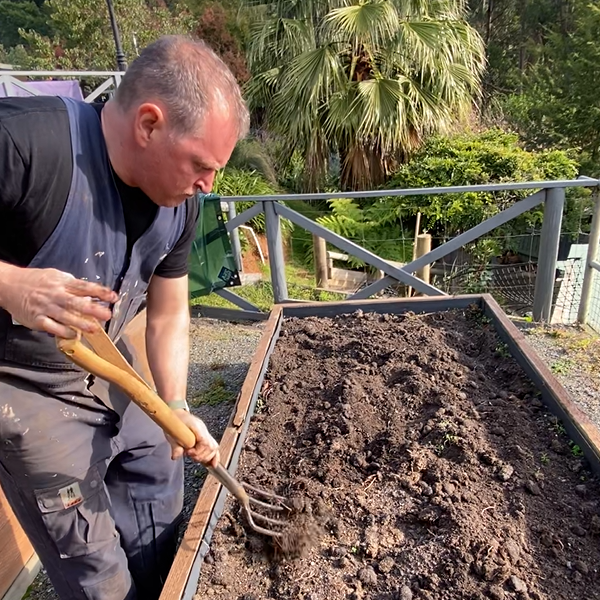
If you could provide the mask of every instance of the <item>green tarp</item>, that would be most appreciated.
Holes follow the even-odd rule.
[[[220,197],[215,194],[198,194],[199,210],[199,217],[195,240],[193,242],[190,260],[189,284],[190,298],[195,298],[207,295],[218,289],[240,285],[240,279],[228,232],[227,232],[221,208]]]

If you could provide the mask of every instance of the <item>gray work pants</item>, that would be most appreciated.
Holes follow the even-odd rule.
[[[61,600],[153,600],[158,598],[176,551],[177,527],[183,504],[183,461],[171,461],[169,446],[161,429],[133,403],[128,404],[122,417],[101,403],[92,401],[84,395],[45,392],[21,379],[0,374],[0,482],[10,504],[46,570]]]

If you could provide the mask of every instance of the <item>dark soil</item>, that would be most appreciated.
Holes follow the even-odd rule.
[[[239,478],[295,499],[294,507],[323,528],[319,539],[302,557],[290,559],[276,545],[246,529],[236,504],[229,499],[202,568],[197,597],[236,600],[286,599],[461,600],[505,599],[558,600],[600,599],[600,486],[559,422],[546,411],[536,390],[478,309],[426,315],[382,316],[360,312],[331,319],[287,319],[270,362],[263,393],[251,425],[237,473]]]

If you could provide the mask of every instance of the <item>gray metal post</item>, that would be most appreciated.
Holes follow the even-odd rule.
[[[578,322],[582,324],[586,324],[591,296],[596,270],[593,265],[597,260],[597,253],[600,242],[600,195],[597,190],[594,197],[596,198],[589,240],[583,285],[578,313]]]
[[[115,44],[117,64],[119,71],[127,71],[127,64],[125,59],[125,55],[122,48],[120,34],[115,15],[112,0],[106,0]]]
[[[537,322],[541,321],[550,322],[553,294],[556,276],[556,268],[560,239],[562,219],[565,199],[565,188],[560,188],[546,189],[546,196],[541,237],[533,306],[533,320]]]
[[[274,303],[281,303],[287,300],[288,296],[283,249],[280,218],[275,209],[273,201],[265,201],[262,203],[265,215],[266,229],[271,277],[273,287]]]
[[[240,273],[243,271],[242,257],[241,244],[239,236],[239,230],[235,227],[230,233],[233,253],[237,268]],[[228,208],[227,212],[228,216],[228,221],[232,221],[236,216],[236,208],[234,202],[228,202]]]

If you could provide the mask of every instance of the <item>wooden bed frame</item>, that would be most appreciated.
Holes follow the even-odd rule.
[[[220,443],[222,462],[234,474],[256,401],[260,393],[264,376],[284,318],[313,316],[328,317],[352,312],[361,308],[364,312],[399,313],[410,311],[417,313],[427,313],[479,306],[491,322],[513,356],[542,393],[542,399],[549,411],[562,421],[570,437],[581,447],[593,470],[600,473],[600,432],[584,413],[574,404],[566,391],[543,361],[538,357],[523,335],[510,320],[490,294],[447,297],[345,301],[337,303],[298,303],[278,305],[273,309]],[[203,559],[207,551],[214,528],[220,517],[227,493],[214,478],[208,477],[203,486],[162,593],[159,600],[193,600]]]

